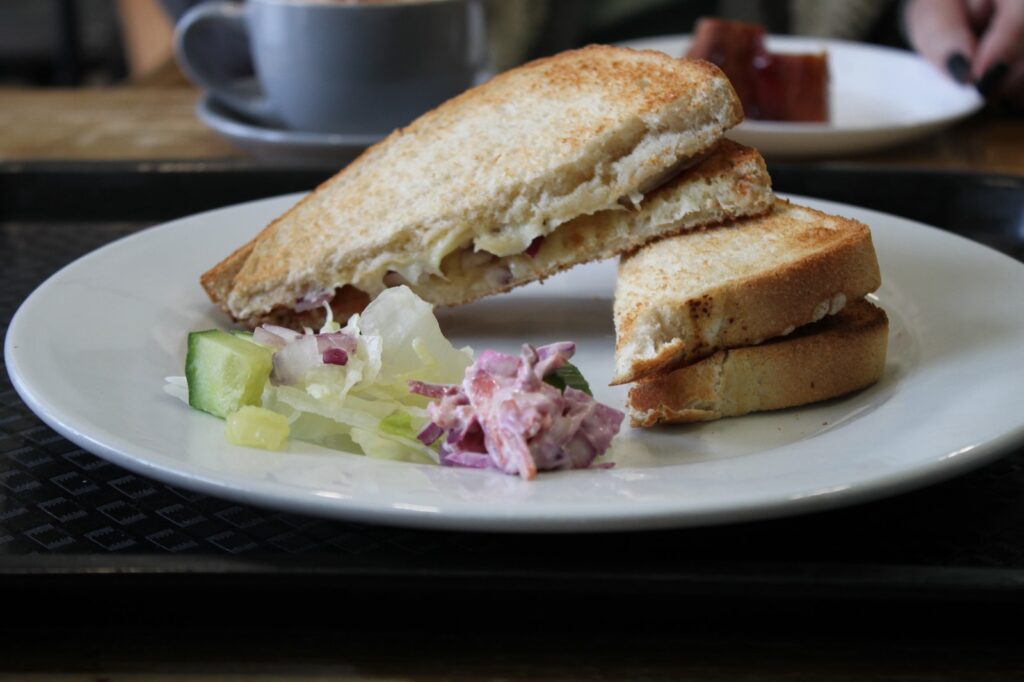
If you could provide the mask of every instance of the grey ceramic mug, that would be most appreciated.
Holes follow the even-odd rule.
[[[198,5],[182,17],[175,30],[175,56],[188,77],[234,111],[261,122],[304,131],[343,133],[353,135],[381,135],[412,121],[418,115],[471,86],[484,73],[487,57],[485,16],[482,0],[397,0],[390,2],[351,3],[323,0],[250,0],[246,3],[217,2]],[[198,49],[198,42],[219,31],[246,33],[259,83],[227,78],[197,56],[210,50]]]

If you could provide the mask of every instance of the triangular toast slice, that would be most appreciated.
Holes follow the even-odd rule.
[[[656,241],[621,260],[614,303],[616,340],[614,384],[625,383],[691,363],[724,349],[758,344],[764,340],[792,333],[795,329],[841,311],[846,302],[860,299],[880,286],[880,274],[869,228],[861,223],[777,199],[773,210],[766,215]]]
[[[451,253],[471,249],[503,257],[526,253],[536,241],[577,217],[639,204],[643,196],[678,171],[699,161],[743,115],[732,86],[716,66],[697,60],[678,60],[659,52],[592,46],[542,59],[506,72],[438,107],[370,149],[202,277],[207,294],[234,318],[252,324],[268,317],[282,322],[352,289],[365,301],[394,282],[419,282],[429,275],[442,275],[441,264]]]

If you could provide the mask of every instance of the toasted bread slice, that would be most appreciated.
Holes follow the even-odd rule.
[[[616,342],[614,384],[624,383],[697,361],[725,348],[754,345],[840,311],[847,301],[860,299],[880,285],[880,274],[869,228],[861,223],[778,200],[769,214],[673,237],[646,246],[621,261],[614,303]]]
[[[764,161],[756,150],[723,140],[713,154],[645,196],[638,209],[609,210],[579,217],[560,226],[538,243],[534,252],[500,258],[467,249],[450,254],[441,264],[442,276],[429,276],[424,282],[410,286],[421,297],[435,304],[457,305],[543,279],[581,263],[608,258],[636,249],[655,238],[673,235],[685,230],[747,216],[760,215],[772,209],[774,198]]]
[[[392,272],[413,283],[426,274],[439,274],[442,259],[453,251],[471,248],[502,256],[525,252],[533,241],[578,216],[616,208],[623,199],[638,203],[647,190],[706,151],[743,115],[731,84],[715,66],[698,60],[678,60],[658,52],[593,46],[542,59],[512,70],[445,103],[379,143],[267,227],[254,240],[204,275],[201,281],[212,299],[238,320],[258,319],[274,310],[328,297],[347,284],[372,297],[385,288],[384,278]]]
[[[864,300],[851,303],[837,314],[801,328],[791,335],[771,340],[759,345],[720,351],[705,359],[667,373],[639,381],[630,390],[627,407],[633,427],[648,427],[660,423],[678,423],[710,420],[807,404],[847,394],[875,383],[884,373],[888,342],[888,318],[883,310]]]
[[[535,252],[500,258],[468,249],[456,251],[441,261],[441,276],[431,274],[421,282],[409,285],[421,298],[438,305],[459,305],[548,277],[579,264],[612,257],[639,247],[655,238],[672,235],[685,230],[769,211],[775,203],[763,157],[754,149],[723,139],[709,156],[645,196],[638,210],[616,209],[579,217],[563,225],[539,242]],[[280,305],[269,313],[241,321],[249,326],[268,323],[292,327],[319,327],[325,318],[322,306],[301,313]],[[365,306],[370,298],[349,285],[339,291],[331,301],[334,317],[343,319]],[[251,248],[251,243],[235,252],[218,267],[226,272],[224,277],[212,277],[208,288],[216,286],[243,264]]]

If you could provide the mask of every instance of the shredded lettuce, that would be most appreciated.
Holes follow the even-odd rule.
[[[351,432],[351,437],[360,447],[365,454],[371,458],[420,463],[439,463],[439,458],[436,452],[415,441],[407,442],[393,438],[385,438],[381,432],[377,432],[354,428]]]
[[[412,415],[407,412],[402,411],[398,411],[381,420],[379,428],[381,432],[389,435],[400,436],[410,439],[415,439],[417,435],[418,431],[412,427]]]
[[[431,305],[418,298],[407,286],[389,288],[341,327],[328,312],[327,320],[319,333],[293,334],[280,328],[266,328],[267,337],[278,344],[273,374],[263,393],[263,407],[287,417],[293,438],[382,459],[422,462],[439,462],[437,450],[418,441],[417,434],[429,421],[426,398],[408,392],[409,380],[458,384],[474,358],[470,349],[456,349],[442,334]],[[341,364],[324,362],[326,347],[343,348]],[[178,388],[172,382],[168,382],[168,393]]]
[[[410,379],[437,383],[458,383],[472,360],[472,351],[455,349],[443,335],[430,305],[416,296],[408,287],[402,286],[386,290],[368,306],[357,322],[364,339],[379,339],[379,356],[375,357],[377,373],[374,380],[376,392],[391,396],[400,401],[411,401],[407,386]],[[422,404],[417,397],[412,403]]]

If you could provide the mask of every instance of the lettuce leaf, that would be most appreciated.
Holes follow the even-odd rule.
[[[419,442],[417,435],[429,419],[425,406],[428,399],[408,392],[408,381],[413,379],[433,383],[460,383],[473,358],[471,349],[458,350],[443,336],[430,304],[421,300],[406,286],[388,289],[370,303],[362,314],[353,315],[341,331],[357,341],[345,365],[317,364],[287,385],[267,386],[264,396],[264,406],[289,417],[293,437],[322,445],[382,458],[409,461],[438,461],[437,451]],[[331,321],[326,331],[336,331],[339,326]]]

